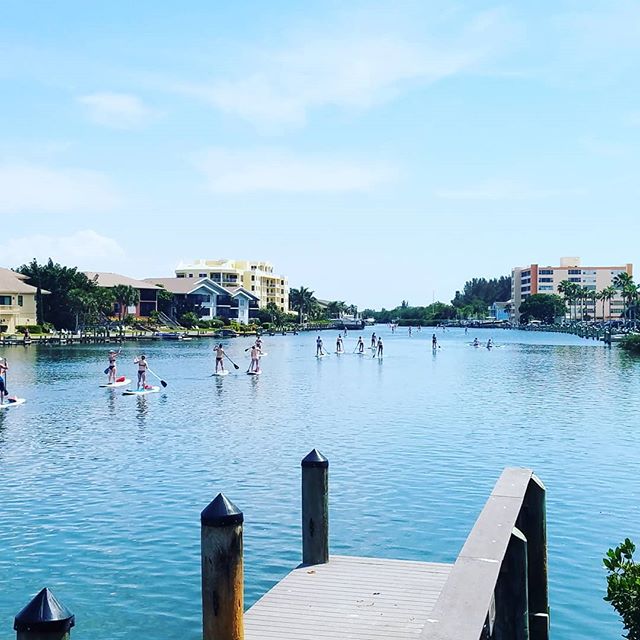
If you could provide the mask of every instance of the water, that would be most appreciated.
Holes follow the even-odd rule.
[[[267,338],[262,377],[245,376],[247,338],[228,341],[228,352],[241,366],[240,374],[212,379],[211,341],[144,344],[152,368],[170,383],[163,393],[137,398],[98,388],[107,355],[103,346],[13,348],[4,351],[10,362],[9,390],[29,398],[27,404],[0,412],[0,638],[13,637],[12,617],[45,584],[76,614],[75,639],[200,639],[199,513],[218,491],[224,491],[245,513],[246,604],[251,604],[300,560],[299,501],[299,460],[315,446],[331,460],[331,552],[453,562],[504,465],[531,466],[547,485],[550,587],[554,639],[619,637],[621,627],[610,606],[602,601],[606,579],[600,561],[607,548],[629,536],[640,542],[640,521],[637,470],[637,417],[640,410],[640,362],[595,343],[564,335],[514,332],[437,332],[442,348],[432,356],[429,331],[392,334],[377,327],[385,339],[385,361],[350,354],[315,360],[314,334]],[[127,345],[120,358],[120,370],[134,377],[134,346]],[[485,341],[490,334],[501,347],[490,351],[467,346],[475,334]],[[350,331],[346,349],[353,349],[356,336]],[[324,333],[325,341],[333,346],[334,334]]]

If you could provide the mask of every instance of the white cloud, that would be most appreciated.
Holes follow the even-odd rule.
[[[79,169],[56,169],[41,165],[13,163],[0,165],[0,214],[43,213],[67,213],[80,212],[89,213],[109,210],[117,205],[119,198],[107,177],[98,172]]]
[[[488,11],[457,28],[451,37],[411,39],[390,33],[391,29],[384,28],[368,33],[350,28],[342,34],[331,33],[325,36],[307,33],[292,40],[282,49],[253,52],[251,65],[243,69],[243,64],[233,65],[242,69],[237,76],[207,84],[181,85],[178,90],[203,99],[221,111],[238,116],[261,126],[303,125],[310,110],[325,107],[337,107],[362,109],[390,99],[408,85],[431,83],[454,74],[469,71],[488,58],[511,37],[512,27],[502,11]],[[424,30],[438,32],[437,25],[424,24]]]
[[[302,155],[275,148],[266,148],[238,151],[220,148],[210,148],[195,157],[196,166],[206,175],[209,189],[213,192],[231,194],[266,191],[279,192],[332,192],[367,191],[395,179],[398,173],[394,168],[368,160],[359,161],[347,160],[327,155]]]
[[[558,189],[548,189],[533,187],[522,182],[506,180],[489,180],[484,182],[464,188],[444,189],[437,190],[435,194],[438,198],[450,200],[463,200],[496,201],[511,200],[516,201],[535,200],[560,197],[575,197],[585,195],[585,191],[581,189],[562,188]]]
[[[0,256],[2,256],[2,264],[14,267],[27,262],[35,258],[39,261],[45,261],[51,258],[55,261],[70,266],[77,266],[82,269],[87,269],[113,266],[117,259],[124,257],[124,251],[116,240],[102,235],[92,230],[82,230],[66,236],[59,236],[40,234],[11,238],[0,244]]]
[[[96,123],[107,126],[120,129],[132,129],[145,125],[154,119],[157,115],[156,111],[148,107],[136,96],[127,94],[105,92],[96,93],[79,97],[78,101],[87,108],[90,119]]]

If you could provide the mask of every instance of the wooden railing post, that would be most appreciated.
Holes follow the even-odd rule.
[[[302,524],[303,564],[308,565],[328,563],[329,559],[329,527],[328,504],[328,472],[329,462],[321,453],[314,449],[301,461],[302,473]]]
[[[14,629],[17,633],[17,640],[68,640],[70,636],[70,630],[75,624],[75,616],[68,611],[66,607],[59,602],[48,588],[44,588],[15,616]]]
[[[536,476],[532,475],[528,485],[521,513],[516,525],[527,538],[529,604],[531,636],[531,640],[548,640],[548,620],[549,614],[547,560],[546,511],[545,488],[543,484]],[[546,627],[541,616],[546,616]],[[533,619],[536,615],[535,625]]]
[[[529,640],[528,576],[527,567],[527,540],[520,530],[514,527],[511,536],[502,564],[495,591],[495,600],[496,614],[494,630],[494,640]]]
[[[243,513],[221,493],[201,512],[201,551],[202,573],[203,640],[244,640],[243,615]]]

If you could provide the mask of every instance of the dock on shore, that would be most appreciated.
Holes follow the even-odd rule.
[[[508,468],[503,471],[454,564],[329,555],[328,461],[315,449],[302,460],[302,562],[244,613],[243,599],[243,513],[221,493],[201,512],[203,640],[442,640],[549,640],[545,487],[530,469]],[[45,588],[14,618],[18,639],[39,640],[50,629],[49,640],[67,640],[76,617]]]

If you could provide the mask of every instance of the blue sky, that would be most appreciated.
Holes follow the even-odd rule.
[[[341,2],[247,1],[231,3],[192,0],[188,3],[115,0],[105,3],[4,0],[0,25],[0,265],[15,266],[33,257],[54,259],[89,270],[113,270],[140,277],[170,275],[180,259],[229,257],[270,260],[297,285],[309,286],[321,298],[346,300],[362,306],[393,306],[406,298],[414,305],[447,299],[471,277],[507,274],[512,266],[534,262],[553,264],[563,255],[581,255],[585,263],[618,264],[637,261],[638,231],[640,112],[640,3],[628,1],[482,2]]]

